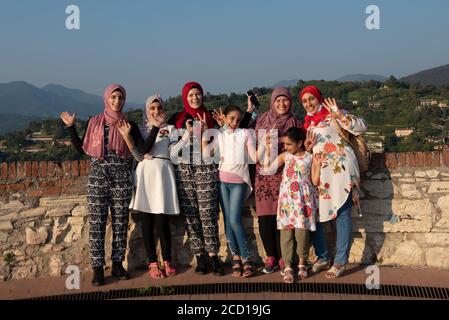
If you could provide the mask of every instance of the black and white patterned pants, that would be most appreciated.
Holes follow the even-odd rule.
[[[119,262],[124,261],[127,242],[127,235],[129,216],[129,206],[132,195],[132,179],[128,162],[111,153],[105,157],[105,160],[93,158],[87,184],[87,196],[89,216],[89,238],[91,257],[91,263],[92,267],[99,267],[105,265],[105,251],[104,247],[108,208],[111,212],[113,237],[112,242],[112,256],[111,258],[113,262]]]
[[[218,253],[220,245],[219,241],[218,216],[218,209],[217,168],[215,164],[207,165],[198,165],[184,164],[180,163],[175,169],[177,184],[178,197],[181,210],[181,214],[185,216],[186,225],[191,251],[195,254],[206,252],[211,253]]]

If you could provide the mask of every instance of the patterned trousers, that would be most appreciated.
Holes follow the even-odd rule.
[[[129,216],[129,206],[132,195],[132,179],[127,161],[124,160],[112,153],[106,156],[104,160],[92,158],[91,169],[88,177],[87,190],[87,196],[89,216],[89,238],[91,257],[91,267],[97,267],[104,266],[105,262],[105,250],[104,248],[108,208],[111,212],[113,238],[112,241],[112,256],[111,258],[113,262],[119,262],[124,261],[127,242],[127,235]]]
[[[215,164],[205,165],[193,165],[180,163],[175,169],[177,184],[178,197],[181,210],[181,214],[185,216],[186,225],[191,251],[195,254],[206,252],[211,253],[218,253],[220,246],[218,232],[218,207],[217,168]]]

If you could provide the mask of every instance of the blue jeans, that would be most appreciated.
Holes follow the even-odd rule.
[[[349,194],[348,198],[343,206],[339,209],[337,213],[336,226],[337,238],[336,249],[336,253],[334,263],[340,265],[344,265],[348,262],[349,256],[352,240],[352,219],[351,214],[353,203],[351,194]]]
[[[246,192],[247,184],[244,183],[240,184],[220,182],[219,185],[219,199],[225,221],[225,231],[229,247],[232,255],[239,255],[244,260],[248,259],[250,255],[245,232],[242,225],[241,216],[241,212],[243,205]]]
[[[315,253],[319,260],[323,262],[329,260],[329,256],[325,238],[323,230],[324,226],[324,223],[317,222],[316,225],[316,231],[310,233],[311,241],[313,245]]]
[[[347,200],[337,212],[336,225],[336,231],[337,235],[336,240],[336,253],[334,261],[334,264],[344,265],[348,262],[352,239],[352,220],[351,213],[353,204],[352,199],[352,194],[350,193]],[[323,231],[323,223],[317,223],[317,231],[311,233],[312,241],[316,254],[321,261],[329,261],[328,251]]]

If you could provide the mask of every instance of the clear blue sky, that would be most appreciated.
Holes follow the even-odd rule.
[[[140,102],[156,90],[165,96],[178,95],[185,81],[196,80],[203,84],[205,90],[214,93],[242,92],[253,86],[268,86],[280,80],[295,79],[334,79],[351,73],[374,73],[387,76],[391,74],[399,77],[424,69],[449,63],[449,1],[443,0],[371,0],[320,1],[280,0],[276,1],[248,0],[192,0],[188,1],[136,0],[129,1],[101,0],[0,0],[0,82],[24,80],[38,86],[55,83],[101,95],[108,82],[122,83],[128,90],[129,101]],[[81,30],[69,31],[65,28],[66,13],[64,9],[71,4],[79,5],[81,13]],[[365,25],[365,8],[371,4],[379,5],[381,30],[366,30]]]

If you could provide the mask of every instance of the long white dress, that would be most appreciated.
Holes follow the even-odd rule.
[[[138,164],[134,174],[134,184],[135,186],[130,206],[130,209],[132,209],[147,213],[158,214],[176,215],[180,213],[180,209],[177,195],[175,174],[173,166],[170,160],[169,148],[170,142],[170,136],[175,127],[171,125],[166,125],[160,128],[154,144],[148,154],[152,159],[145,159]]]

